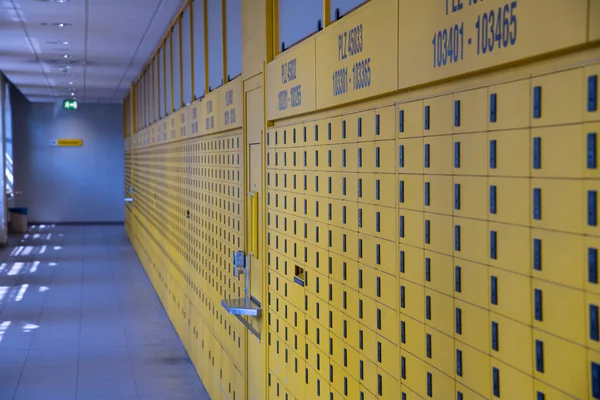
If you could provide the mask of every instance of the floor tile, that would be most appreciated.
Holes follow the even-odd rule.
[[[0,249],[0,262],[7,264],[0,272],[0,287],[10,288],[0,295],[0,399],[29,400],[75,400],[208,399],[204,388],[151,284],[134,252],[122,227],[108,226],[47,226],[37,226],[25,237],[10,237],[10,249]]]

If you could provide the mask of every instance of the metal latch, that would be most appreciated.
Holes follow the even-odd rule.
[[[244,252],[242,251],[237,251],[233,253],[233,258],[234,276],[237,277],[241,274],[245,274],[246,270],[246,257]]]

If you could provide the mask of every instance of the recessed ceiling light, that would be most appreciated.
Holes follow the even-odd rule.
[[[71,96],[75,96],[75,93],[73,92],[71,92]]]
[[[72,25],[68,23],[64,23],[60,22],[62,23],[54,23],[51,25],[58,27],[68,27]]]
[[[35,0],[39,2],[56,3],[65,3],[69,1],[70,0]]]
[[[75,83],[71,81],[70,80],[69,84],[72,85]]]
[[[69,41],[62,41],[61,44],[64,45],[68,45],[72,43]]]
[[[66,53],[63,57],[66,59],[68,59],[70,56],[67,54]]]

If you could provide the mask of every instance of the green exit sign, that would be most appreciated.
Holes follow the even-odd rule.
[[[63,109],[70,110],[76,110],[78,107],[78,102],[75,100],[64,100],[63,103]]]

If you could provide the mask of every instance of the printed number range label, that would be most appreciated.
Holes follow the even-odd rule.
[[[225,105],[227,109],[224,113],[224,125],[226,126],[230,124],[236,124],[236,109],[234,103],[234,92],[232,88],[226,92],[225,97]]]
[[[297,62],[295,58],[281,65],[281,84],[286,85],[289,83],[293,85],[291,88],[282,89],[278,94],[279,110],[282,111],[292,108],[300,107],[302,104],[302,89],[301,84],[294,84],[296,80],[296,70]]]
[[[489,8],[483,0],[445,0],[445,15],[460,13],[471,7],[476,7],[481,10],[472,21],[462,21],[434,32],[432,40],[432,54],[433,68],[442,68],[452,64],[461,62],[470,56],[483,56],[490,53],[497,52],[516,45],[518,29],[517,18],[517,1],[508,1],[504,4],[497,7]]]
[[[208,130],[214,129],[215,125],[214,124],[214,116],[209,114],[212,114],[213,110],[213,105],[212,100],[208,100],[206,103],[206,110],[207,116],[205,120],[205,129]]]
[[[333,96],[338,96],[343,95],[352,91],[357,91],[371,86],[371,78],[370,57],[360,59],[360,56],[363,51],[363,25],[359,24],[354,27],[338,35],[338,61],[352,59],[351,65],[342,67],[334,71],[332,75],[333,92]],[[356,57],[360,60],[355,61]]]

